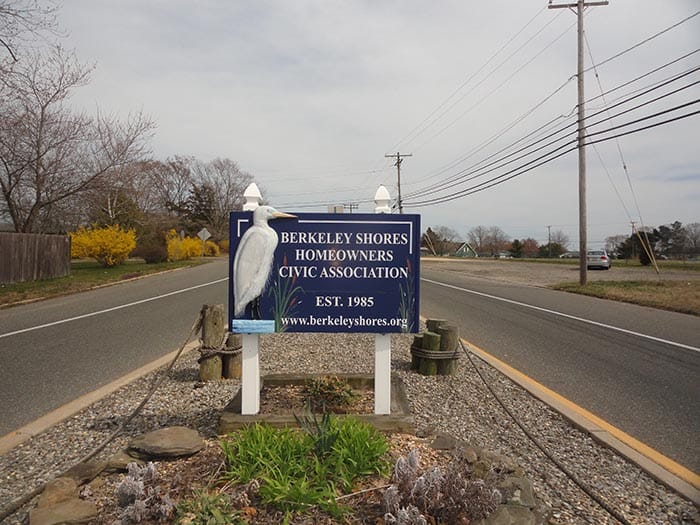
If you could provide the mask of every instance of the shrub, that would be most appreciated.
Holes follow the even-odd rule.
[[[96,227],[89,229],[82,227],[70,234],[71,240],[71,258],[94,258],[103,266],[110,267],[123,263],[127,258],[129,254],[136,246],[136,235],[134,230],[125,230],[119,225]]]
[[[168,254],[164,234],[161,232],[154,232],[150,233],[144,234],[137,240],[137,246],[133,253],[134,256],[143,258],[147,264],[160,263],[165,262],[168,258]]]
[[[218,244],[221,252],[226,253],[230,252],[229,251],[229,246],[230,244],[228,239],[223,239],[225,240],[221,240]]]
[[[194,257],[202,256],[202,244],[201,240],[189,237],[180,238],[175,230],[170,230],[166,235],[166,240],[168,260],[173,261],[185,260]]]
[[[215,257],[220,255],[220,250],[219,246],[215,243],[211,241],[206,241],[204,248],[204,256],[211,257]]]

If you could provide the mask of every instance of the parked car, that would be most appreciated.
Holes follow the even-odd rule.
[[[579,257],[579,252],[565,252],[559,256],[559,258],[566,259],[578,259]]]
[[[587,253],[587,268],[591,269],[594,268],[600,268],[605,270],[609,270],[612,265],[611,259],[608,255],[605,250],[588,250]]]

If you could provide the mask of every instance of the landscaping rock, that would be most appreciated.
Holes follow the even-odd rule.
[[[65,525],[88,523],[94,520],[97,516],[98,510],[95,504],[76,498],[64,501],[48,507],[38,507],[30,511],[29,516],[29,525],[52,525],[67,524]]]
[[[102,461],[87,461],[78,464],[70,468],[63,476],[75,480],[78,485],[82,485],[91,481],[96,477],[104,470],[106,463]]]
[[[127,450],[121,450],[112,455],[106,462],[105,471],[110,472],[125,472],[129,463],[135,462],[140,465],[144,465],[143,461],[128,454]]]
[[[527,478],[510,476],[506,478],[503,482],[499,484],[499,488],[504,492],[512,495],[510,498],[508,503],[512,505],[518,505],[530,508],[531,509],[535,507],[537,503],[535,499],[534,492],[531,482]]]
[[[42,508],[49,507],[66,500],[77,498],[78,494],[78,484],[74,479],[66,477],[60,477],[48,482],[38,501],[37,506]]]
[[[195,454],[204,448],[204,440],[198,431],[184,427],[178,426],[160,429],[134,438],[127,448],[129,455],[144,460],[152,460],[177,457],[190,456]]]
[[[535,514],[528,509],[524,507],[516,505],[501,505],[490,515],[485,519],[475,522],[475,525],[536,525],[537,522]]]

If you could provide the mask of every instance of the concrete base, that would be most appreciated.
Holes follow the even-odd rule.
[[[368,414],[339,414],[335,417],[344,417],[351,416],[371,424],[380,431],[391,432],[414,433],[415,427],[402,381],[396,376],[392,375],[391,394],[391,413],[386,415]],[[247,425],[257,423],[266,423],[276,427],[285,427],[298,426],[293,414],[267,414],[241,415],[241,393],[240,388],[232,401],[225,407],[219,420],[218,433],[225,434],[235,431]],[[329,374],[273,374],[261,377],[261,389],[268,386],[303,385],[307,380],[326,376]],[[374,390],[374,375],[344,374],[332,374],[346,380],[351,387],[355,389]]]

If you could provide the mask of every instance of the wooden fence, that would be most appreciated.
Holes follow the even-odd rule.
[[[44,279],[69,275],[71,266],[70,237],[63,235],[28,234],[0,232],[0,284]]]

